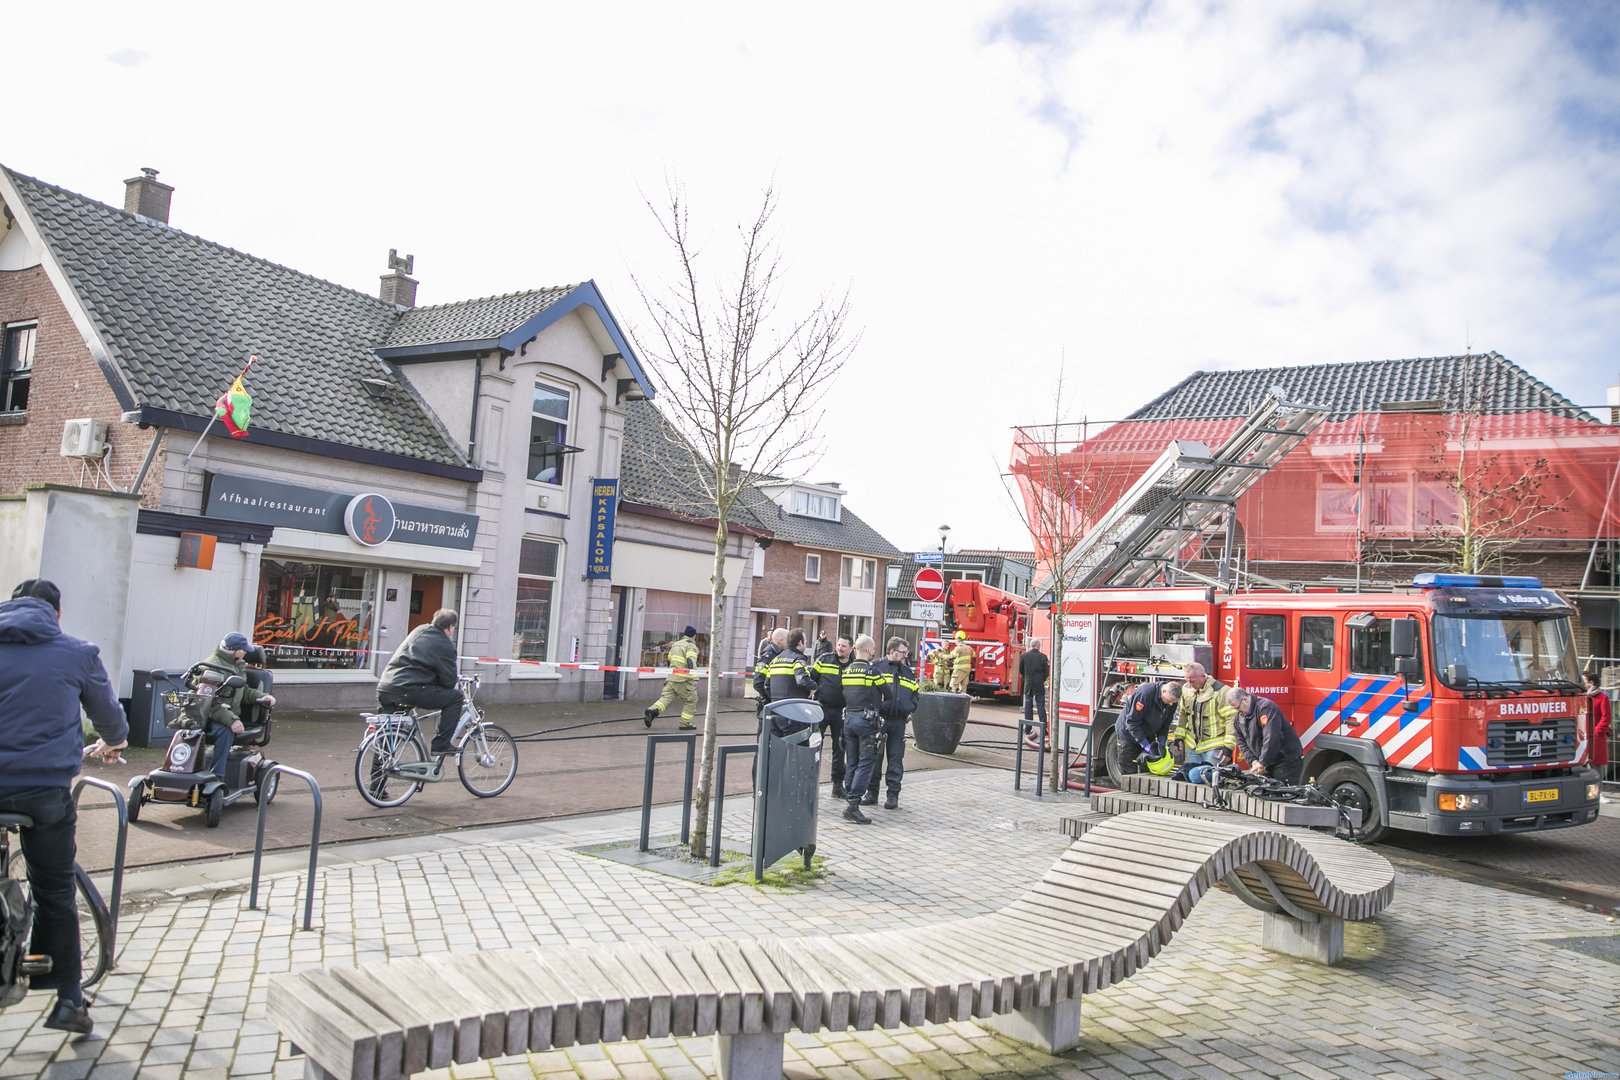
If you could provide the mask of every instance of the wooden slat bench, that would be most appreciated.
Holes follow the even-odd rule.
[[[1164,947],[1199,899],[1226,878],[1241,874],[1276,885],[1301,917],[1338,920],[1370,918],[1393,899],[1393,869],[1380,855],[1339,841],[1258,823],[1230,823],[1136,812],[1091,825],[1030,892],[999,912],[919,927],[839,936],[515,949],[445,954],[277,975],[269,985],[267,1015],[306,1057],[306,1078],[392,1080],[428,1068],[585,1043],[712,1034],[721,1077],[780,1077],[785,1032],[885,1028],[974,1019],[1055,1053],[1078,1044],[1081,997],[1130,976]]]

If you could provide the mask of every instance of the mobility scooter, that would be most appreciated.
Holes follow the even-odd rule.
[[[128,821],[137,821],[146,803],[166,803],[204,809],[208,828],[218,827],[224,807],[251,793],[257,803],[267,803],[274,799],[281,777],[270,769],[275,763],[263,754],[272,732],[271,708],[257,702],[245,707],[241,719],[246,730],[236,735],[222,779],[212,773],[213,747],[207,738],[208,716],[218,692],[244,685],[244,679],[231,670],[200,661],[187,671],[185,691],[173,691],[165,696],[166,721],[176,731],[169,744],[163,768],[129,780]],[[249,668],[245,683],[269,692],[274,678],[268,670]],[[264,663],[263,646],[252,646],[244,657],[249,664]]]

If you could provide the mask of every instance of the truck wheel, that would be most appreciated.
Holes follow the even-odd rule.
[[[1381,823],[1383,807],[1375,788],[1363,767],[1355,762],[1345,761],[1331,766],[1322,773],[1316,785],[1333,801],[1361,811],[1362,825],[1355,830],[1347,830],[1342,824],[1336,832],[1341,838],[1360,843],[1375,843],[1382,839],[1388,831],[1388,827]]]
[[[1104,778],[1116,788],[1122,787],[1124,776],[1131,771],[1129,767],[1130,763],[1122,758],[1121,753],[1123,742],[1115,728],[1111,728],[1103,737],[1101,751],[1099,756],[1104,768]]]

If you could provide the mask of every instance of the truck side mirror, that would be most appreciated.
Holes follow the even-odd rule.
[[[1419,663],[1415,657],[1407,656],[1398,656],[1395,661],[1395,672],[1407,683],[1419,682]]]
[[[1447,666],[1445,670],[1445,680],[1448,685],[1454,688],[1461,688],[1466,686],[1469,677],[1467,665],[1459,663],[1455,663]]]
[[[1417,620],[1409,617],[1391,621],[1391,651],[1394,656],[1404,658],[1417,657]]]

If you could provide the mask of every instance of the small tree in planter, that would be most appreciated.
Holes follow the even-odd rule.
[[[920,681],[917,711],[911,717],[914,739],[918,750],[939,754],[953,754],[960,744],[966,726],[971,697],[966,694],[953,693],[930,678]]]

